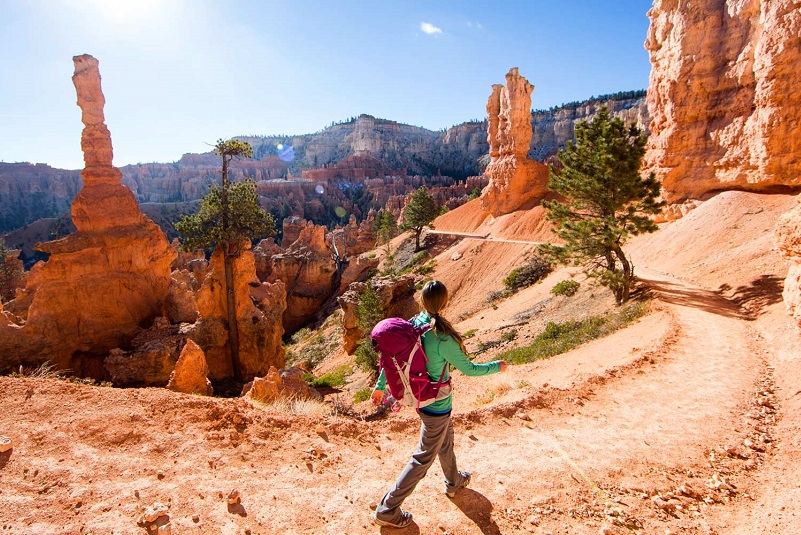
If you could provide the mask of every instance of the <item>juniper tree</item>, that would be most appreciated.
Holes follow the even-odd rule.
[[[440,213],[433,198],[430,194],[425,186],[415,190],[412,194],[409,202],[403,210],[404,224],[400,227],[405,230],[413,230],[415,237],[415,252],[420,252],[420,236],[424,227],[433,228],[432,222]]]
[[[233,279],[233,262],[243,252],[243,244],[253,239],[275,234],[275,224],[271,215],[261,208],[254,181],[248,179],[242,182],[230,182],[228,178],[228,166],[234,158],[251,158],[253,153],[252,148],[248,143],[233,139],[217,141],[214,152],[222,159],[222,179],[220,185],[212,185],[209,192],[200,200],[200,208],[197,213],[185,216],[175,225],[176,230],[183,235],[182,247],[187,250],[219,248],[223,251],[230,350],[234,375],[238,381],[242,378],[239,357],[239,336],[236,318],[236,298]]]
[[[658,200],[661,185],[652,174],[643,179],[639,170],[645,151],[646,136],[634,125],[627,127],[620,118],[611,118],[605,105],[591,122],[584,121],[577,124],[575,130],[576,142],[568,142],[565,148],[557,153],[562,168],[551,167],[548,187],[562,196],[563,200],[542,201],[548,211],[547,218],[556,225],[554,231],[565,245],[547,244],[541,247],[541,253],[554,260],[583,266],[587,274],[598,279],[601,284],[610,288],[618,304],[628,301],[634,276],[632,264],[622,249],[629,237],[658,229],[650,216],[659,212],[664,203]]]

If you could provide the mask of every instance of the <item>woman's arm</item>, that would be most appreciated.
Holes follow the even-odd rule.
[[[484,364],[477,364],[470,361],[462,351],[458,343],[449,336],[442,338],[436,333],[437,338],[439,353],[446,361],[467,376],[479,376],[492,374],[502,371],[501,363],[506,364],[502,361],[495,361]]]

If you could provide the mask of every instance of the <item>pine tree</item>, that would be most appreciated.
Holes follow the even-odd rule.
[[[233,261],[241,255],[243,243],[259,237],[264,237],[275,233],[275,224],[271,215],[261,208],[254,181],[249,180],[239,183],[231,183],[228,179],[228,165],[235,157],[251,158],[253,153],[252,148],[248,143],[232,139],[227,141],[219,140],[215,146],[215,154],[222,158],[222,178],[221,185],[213,185],[208,193],[200,202],[200,209],[196,214],[185,216],[175,225],[176,230],[183,235],[182,247],[187,250],[218,248],[223,250],[229,330],[229,344],[231,352],[234,375],[237,380],[241,380],[241,370],[239,358],[239,336],[236,318],[236,298],[233,280]]]
[[[435,202],[425,186],[422,186],[414,191],[409,202],[403,210],[404,224],[400,227],[404,230],[412,230],[415,235],[415,252],[420,252],[420,236],[424,227],[434,228],[432,224],[433,220],[440,214]]]
[[[374,326],[384,318],[384,312],[380,299],[371,282],[368,281],[365,291],[361,294],[359,304],[356,309],[357,321],[357,325],[359,329],[365,335],[360,340],[357,348],[355,352],[356,356],[356,364],[364,371],[373,371],[377,369],[378,363],[378,354],[373,347],[371,341],[370,334]]]
[[[563,196],[564,200],[542,201],[548,212],[547,218],[556,225],[554,232],[565,244],[561,246],[550,244],[541,247],[541,253],[554,260],[584,266],[586,273],[611,289],[618,304],[628,301],[634,276],[633,266],[623,250],[623,246],[630,236],[658,229],[650,216],[659,212],[664,203],[658,201],[661,185],[652,174],[646,178],[641,177],[639,170],[645,151],[646,137],[637,126],[626,127],[620,118],[611,118],[605,105],[591,122],[584,121],[576,125],[576,141],[568,143],[557,155],[563,167],[559,169],[551,168],[548,188]]]

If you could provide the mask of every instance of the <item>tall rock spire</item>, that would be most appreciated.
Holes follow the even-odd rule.
[[[103,116],[104,97],[100,85],[98,61],[90,55],[74,57],[75,69],[74,82],[84,125],[81,143],[86,166],[82,172],[84,185],[72,203],[72,217],[78,231],[59,240],[37,244],[37,249],[50,254],[48,261],[35,265],[14,307],[27,321],[20,325],[0,325],[0,346],[10,350],[0,355],[0,369],[21,364],[37,364],[48,360],[61,369],[68,368],[82,376],[103,377],[103,359],[110,349],[126,346],[135,334],[161,314],[171,281],[170,265],[176,254],[159,227],[141,213],[133,193],[121,183],[121,172],[112,166],[111,138]]]
[[[535,203],[543,198],[547,192],[548,171],[546,166],[527,157],[533,133],[531,125],[531,94],[534,88],[524,77],[520,76],[517,68],[512,68],[506,75],[506,86],[495,84],[487,103],[489,152],[491,160],[485,171],[490,181],[481,198],[482,209],[496,216],[502,215]]]

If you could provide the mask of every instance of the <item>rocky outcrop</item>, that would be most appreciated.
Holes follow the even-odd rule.
[[[777,224],[775,234],[777,246],[785,258],[789,259],[790,265],[784,284],[783,296],[788,312],[795,320],[801,329],[801,201],[794,209],[781,216]]]
[[[310,321],[325,301],[329,299],[336,288],[333,287],[339,268],[326,242],[326,228],[306,221],[293,219],[284,223],[285,240],[297,236],[293,242],[281,253],[271,257],[272,268],[268,281],[282,280],[286,287],[287,308],[282,319],[286,333],[292,333]],[[300,224],[296,235],[292,229]]]
[[[801,120],[801,7],[796,0],[749,1],[733,0],[656,0],[649,14],[651,23],[645,45],[650,54],[652,66],[647,100],[652,119],[644,170],[654,172],[663,183],[663,197],[671,203],[701,197],[708,192],[731,189],[765,192],[788,186],[801,187],[801,137],[796,133]]]
[[[103,370],[97,378],[107,378],[116,386],[129,387],[154,386],[165,387],[187,340],[187,326],[173,325],[164,318],[156,318],[152,326],[136,335],[129,343],[130,349],[114,348],[102,362]]]
[[[254,253],[248,249],[250,243],[245,243],[240,256],[234,259],[233,266],[234,292],[236,296],[236,314],[239,337],[239,364],[242,376],[247,380],[267,373],[271,366],[283,367],[285,352],[281,340],[284,330],[280,321],[286,305],[284,284],[280,281],[264,283],[257,280]],[[231,353],[228,342],[229,337],[227,304],[223,252],[217,249],[211,257],[210,270],[196,296],[200,318],[188,332],[188,336],[198,344],[205,354],[209,369],[209,376],[213,379],[231,378],[234,372]]]
[[[570,103],[550,110],[536,110],[532,112],[532,125],[533,133],[528,156],[533,159],[539,161],[549,161],[564,147],[566,141],[575,139],[575,127],[578,122],[592,120],[602,106],[606,106],[612,117],[619,118],[627,125],[636,125],[647,133],[650,122],[650,117],[643,91],[622,92],[614,98],[606,98],[602,97],[581,102]]]
[[[519,75],[517,68],[512,68],[506,75],[506,86],[495,84],[487,104],[489,153],[491,160],[485,171],[489,179],[489,186],[482,192],[481,205],[484,210],[495,216],[506,214],[541,199],[547,193],[548,171],[546,166],[527,157],[532,136],[531,119],[531,93],[534,88],[525,78]]]
[[[403,275],[399,277],[375,277],[370,281],[380,301],[385,317],[397,317],[410,318],[420,310],[414,299],[415,285],[415,277],[411,275]],[[366,283],[357,282],[351,284],[348,290],[338,298],[338,302],[343,312],[343,348],[348,354],[352,354],[358,346],[358,342],[366,333],[361,332],[358,326],[358,320],[357,309],[360,303],[361,296],[366,289]]]
[[[183,349],[173,371],[170,375],[167,388],[177,392],[192,394],[213,395],[213,387],[208,379],[209,369],[202,349],[192,340],[188,340]]]
[[[304,372],[299,368],[294,367],[278,370],[274,367],[269,370],[265,377],[257,377],[242,388],[242,397],[262,402],[271,402],[281,398],[292,399],[312,399],[321,400],[322,396],[315,390],[309,387],[303,379]]]
[[[26,314],[27,322],[14,328],[0,328],[0,347],[6,349],[0,357],[0,370],[14,364],[50,361],[60,368],[70,368],[80,375],[85,368],[84,364],[93,363],[114,348],[126,345],[147,324],[160,314],[170,283],[170,265],[176,255],[162,231],[141,213],[132,192],[120,182],[121,174],[112,164],[112,148],[110,134],[104,122],[103,107],[104,103],[97,60],[87,55],[74,57],[75,69],[74,82],[84,125],[81,141],[86,166],[82,173],[83,187],[72,203],[72,219],[78,231],[60,240],[40,244],[38,249],[49,254],[49,260],[39,268],[30,272],[25,289],[20,290],[20,300],[30,304]]]
[[[294,238],[281,252],[270,257],[270,266],[266,280],[270,282],[281,281],[285,284],[287,306],[283,318],[284,331],[291,334],[311,321],[351,283],[365,278],[368,272],[377,266],[379,260],[358,256],[350,256],[347,247],[343,247],[342,232],[329,233],[325,227],[297,218],[286,218],[284,222],[284,243]]]
[[[406,169],[395,170],[390,168],[381,160],[368,153],[356,154],[338,162],[324,165],[321,169],[302,170],[302,178],[315,181],[326,182],[335,179],[342,179],[350,181],[362,181],[369,178],[378,178],[386,176],[395,176],[406,177]]]

